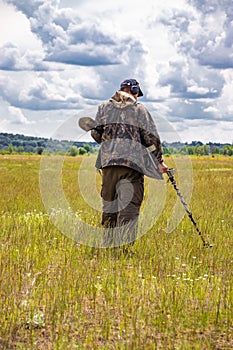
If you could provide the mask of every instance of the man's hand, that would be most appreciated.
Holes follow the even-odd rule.
[[[160,163],[159,164],[159,171],[162,173],[166,173],[168,170],[169,169],[167,165],[163,162],[162,162]]]

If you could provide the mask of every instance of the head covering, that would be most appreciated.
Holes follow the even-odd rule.
[[[138,82],[136,81],[138,80],[132,79],[127,79],[122,82],[120,87],[122,88],[123,87],[129,87],[132,94],[138,94],[138,97],[143,96],[143,94],[141,90]]]

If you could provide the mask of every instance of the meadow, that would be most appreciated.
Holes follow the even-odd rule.
[[[137,240],[134,248],[135,254],[130,256],[116,252],[112,249],[95,249],[75,241],[65,235],[52,223],[41,198],[39,176],[41,156],[8,155],[0,157],[0,284],[0,349],[46,350],[105,349],[164,349],[168,350],[215,349],[233,349],[233,219],[232,214],[233,192],[233,157],[192,157],[193,179],[193,188],[190,208],[205,238],[213,244],[213,248],[204,248],[200,239],[187,215],[172,232],[167,233],[165,229],[177,196],[171,184],[166,183],[167,191],[165,206],[157,221],[148,232]],[[73,210],[83,212],[83,217],[93,225],[100,225],[101,213],[97,210],[88,207],[79,192],[77,181],[77,173],[83,157],[66,157],[63,166],[63,184],[65,193]],[[173,160],[170,156],[165,162],[170,166],[174,166]],[[97,191],[99,191],[101,178],[97,177]]]

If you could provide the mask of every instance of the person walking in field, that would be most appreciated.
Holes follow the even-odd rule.
[[[143,104],[138,102],[138,97],[143,96],[139,83],[134,79],[126,79],[121,83],[120,88],[108,101],[102,103],[98,108],[95,120],[97,125],[91,132],[93,139],[101,145],[97,167],[102,169],[102,187],[101,191],[102,203],[102,226],[109,229],[104,242],[105,246],[133,245],[137,237],[138,223],[139,214],[144,195],[144,175],[159,179],[163,179],[162,173],[167,172],[168,168],[163,160],[161,142],[156,127],[150,114]]]

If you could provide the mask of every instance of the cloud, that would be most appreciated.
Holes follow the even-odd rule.
[[[78,19],[78,17],[76,14],[74,17],[74,11],[70,8],[62,8],[58,11],[56,12],[56,16],[54,19],[54,23],[59,26],[66,32],[69,27],[69,26],[76,23]]]
[[[190,22],[194,20],[195,18],[192,12],[191,11],[174,8],[172,9],[166,9],[162,14],[160,17],[160,21],[164,26],[171,27],[175,34],[176,33],[188,33],[189,30]]]
[[[213,106],[208,106],[208,107],[203,109],[204,112],[208,112],[213,113],[215,114],[219,112],[217,108]]]
[[[100,28],[99,23],[93,24],[87,19],[80,19],[74,11],[66,10],[58,8],[59,1],[53,0],[48,1],[42,0],[36,0],[35,2],[23,0],[20,1],[12,0],[7,1],[12,4],[20,11],[26,15],[30,22],[32,32],[36,34],[43,44],[46,54],[45,61],[52,62],[56,62],[66,64],[86,66],[113,65],[123,63],[130,46],[134,46],[135,41],[133,37],[120,37],[112,34],[110,35],[103,32]]]
[[[189,60],[180,58],[180,59],[175,61],[169,62],[168,69],[167,67],[165,72],[161,75],[158,81],[158,84],[163,87],[166,86],[170,86],[171,94],[176,97],[182,97],[186,99],[192,99],[215,98],[221,95],[222,90],[224,85],[224,79],[218,71],[212,71],[204,67],[198,66],[194,60]]]
[[[4,103],[21,111],[27,120],[33,119],[41,132],[46,124],[49,130],[60,120],[65,120],[68,114],[91,106],[95,107],[114,93],[125,78],[135,78],[140,82],[144,95],[140,100],[153,112],[163,115],[180,130],[188,125],[190,138],[192,129],[195,137],[198,125],[204,126],[211,121],[216,129],[217,122],[228,123],[232,118],[233,109],[232,98],[232,53],[233,37],[231,1],[227,0],[202,1],[192,0],[163,0],[148,0],[147,5],[139,2],[132,12],[133,1],[129,0],[126,4],[114,3],[104,0],[100,5],[93,0],[82,1],[66,0],[5,0],[2,14],[2,4],[1,0],[0,26],[4,28],[0,32],[0,95]],[[36,132],[28,122],[8,125],[8,129],[16,130],[17,125],[19,130]],[[7,108],[6,115],[12,115],[12,111]],[[18,115],[18,121],[23,121],[23,117]],[[222,130],[227,127],[225,123]]]
[[[88,87],[92,83],[86,81],[87,72],[81,69],[75,76],[72,71],[69,73],[65,71],[63,75],[59,72],[43,72],[35,74],[31,72],[24,73],[19,71],[18,76],[22,79],[15,81],[12,75],[6,74],[5,75],[0,82],[0,93],[5,101],[6,101],[11,105],[15,107],[34,111],[41,110],[78,109],[84,108],[93,102],[93,95],[89,97],[92,99],[89,102],[88,97],[83,96],[81,91],[84,86]],[[92,76],[95,77],[95,73],[93,72]],[[94,104],[98,104],[96,100]]]
[[[70,26],[70,28],[68,32],[69,38],[69,42],[72,46],[78,43],[94,43],[97,45],[109,45],[111,46],[116,44],[114,40],[110,36],[103,33],[99,30],[95,24],[87,23],[82,24],[84,25],[74,25]]]
[[[24,115],[21,109],[11,106],[9,106],[8,109],[8,115],[10,118],[12,124],[34,124],[34,122],[29,121]]]
[[[233,21],[232,0],[217,0],[210,2],[208,1],[190,0],[187,2],[197,10],[193,12],[193,7],[190,7],[187,11],[174,9],[170,10],[165,10],[163,15],[160,17],[160,21],[169,29],[171,41],[174,41],[179,52],[198,61],[199,64],[205,66],[217,69],[226,69],[233,68],[233,57],[232,53],[233,45]]]
[[[214,126],[214,121],[220,122],[224,122],[229,124],[229,131],[233,132],[232,123],[233,108],[232,111],[229,105],[224,107],[222,97],[217,98],[219,99],[214,100],[210,99],[198,100],[188,100],[175,99],[169,102],[169,113],[165,116],[168,120],[176,124],[182,123],[184,129],[186,124],[189,120],[200,120],[200,126],[208,122]]]
[[[213,13],[215,13],[219,10],[224,10],[228,15],[228,13],[233,15],[232,9],[231,4],[232,6],[232,1],[230,0],[216,0],[209,2],[211,1],[205,0],[188,0],[188,3],[195,7],[201,12],[206,15]]]
[[[0,109],[1,120],[0,121],[0,126],[1,130],[11,130],[12,128],[17,132],[18,127],[19,128],[30,127],[36,122],[30,120],[26,117],[21,109],[11,106],[8,105],[2,101],[0,101],[1,102]]]
[[[205,96],[211,91],[206,87],[202,87],[195,84],[197,83],[195,83],[192,85],[187,87],[187,91],[188,93],[192,93],[199,96]]]
[[[47,54],[46,60],[75,65],[90,66],[120,64],[122,60],[120,57],[122,53],[123,49],[122,50],[123,45],[122,40],[117,39],[103,33],[94,25],[90,23],[82,23],[80,24],[70,24],[67,28],[65,40],[58,40],[52,49]]]
[[[43,62],[43,52],[36,50],[26,50],[23,54],[17,46],[11,43],[7,43],[0,48],[1,52],[0,61],[0,70],[15,71],[27,70],[40,71],[44,71],[49,69],[48,65]]]
[[[29,19],[32,32],[36,34],[41,39],[44,44],[47,44],[53,41],[58,35],[60,36],[62,32],[62,26],[56,25],[53,21],[59,2],[58,0],[47,0],[49,1],[41,0],[28,1],[26,0],[7,0],[6,2],[15,6],[15,8],[21,12]]]
[[[137,78],[143,75],[143,57],[146,53],[141,41],[125,33],[117,36],[110,33],[106,33],[98,27],[98,23],[91,23],[88,19],[82,20],[78,17],[75,12],[68,9],[57,9],[58,2],[44,1],[36,1],[37,7],[34,2],[27,1],[9,1],[28,16],[33,30],[43,43],[43,51],[32,51],[28,49],[22,54],[18,47],[10,43],[4,45],[3,55],[0,59],[0,69],[11,71],[28,71],[27,75],[23,72],[17,76],[2,74],[2,82],[0,82],[0,93],[7,102],[16,107],[35,111],[38,110],[81,109],[93,104],[97,105],[99,101],[109,97],[109,92],[118,89],[121,81],[127,77],[135,76],[137,70]],[[58,69],[56,63],[63,64],[59,73],[52,70]],[[43,74],[43,70],[49,72]]]
[[[18,48],[14,45],[10,43],[8,43],[1,47],[0,66],[0,68],[3,70],[16,70],[17,68],[18,62],[20,58],[20,54]]]
[[[69,46],[69,48],[65,48],[61,50],[56,49],[56,51],[50,54],[46,57],[46,61],[56,62],[73,65],[88,66],[111,65],[120,63],[120,61],[114,56],[112,52],[108,52],[108,48],[101,48],[96,49],[94,45],[88,50],[81,45],[73,46]]]
[[[226,69],[233,68],[233,61],[232,48],[226,48],[222,44],[218,45],[215,45],[208,49],[207,48],[202,56],[201,53],[196,56],[198,59],[200,64],[203,65],[209,66],[218,69]]]
[[[38,0],[30,1],[20,0],[14,1],[16,0],[6,0],[6,3],[15,5],[17,8],[19,10],[27,16],[28,18],[33,17],[34,13],[36,12],[38,7],[44,3],[44,0]]]

